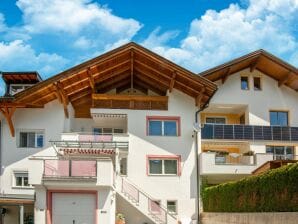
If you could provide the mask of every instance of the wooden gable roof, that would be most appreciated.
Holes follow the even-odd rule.
[[[33,71],[31,72],[1,72],[2,76],[3,79],[6,84],[15,84],[13,83],[22,84],[20,83],[27,84],[34,84],[39,82],[42,81],[42,80],[38,72]]]
[[[100,93],[104,93],[116,88],[119,90],[132,87],[142,90],[150,89],[160,95],[164,95],[169,90],[176,89],[194,98],[199,101],[202,108],[207,102],[217,89],[216,85],[211,82],[207,79],[199,76],[150,51],[135,43],[130,43],[76,66],[39,83],[15,95],[14,102],[30,103],[32,104],[43,105],[53,100],[57,99],[75,104],[82,98],[95,92]]]
[[[279,86],[284,85],[288,86],[298,92],[298,68],[295,67],[282,60],[271,54],[261,49],[228,62],[198,74],[212,81],[222,80],[222,83],[224,83],[228,76],[247,68],[252,72],[256,69],[278,81]]]

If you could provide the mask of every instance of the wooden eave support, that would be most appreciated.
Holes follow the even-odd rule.
[[[0,110],[4,116],[5,117],[10,129],[11,136],[14,137],[15,137],[15,131],[14,126],[12,121],[12,117],[16,109],[16,107],[10,107],[10,108],[6,106],[2,107],[0,107]]]
[[[95,93],[95,83],[94,78],[91,72],[91,70],[89,67],[87,70],[88,79],[90,84],[91,90],[92,88],[92,93]]]
[[[69,118],[69,114],[67,106],[68,106],[69,102],[68,98],[61,84],[61,83],[58,82],[53,84],[56,90],[56,92],[55,93],[60,103],[62,103],[64,108],[64,113],[66,118]]]
[[[203,87],[200,92],[198,96],[196,98],[196,106],[201,108],[202,101],[204,96],[204,94],[206,90],[206,89],[207,88]]]
[[[170,82],[169,91],[171,93],[173,89],[175,84],[175,80],[177,73],[178,72],[174,71],[173,74],[172,78]]]
[[[283,85],[290,79],[292,72],[291,71],[287,73],[283,78],[278,81],[278,85],[279,87]]]
[[[260,56],[258,56],[255,60],[254,59],[250,65],[250,72],[253,72],[256,68],[259,62],[260,58]]]
[[[224,84],[230,74],[231,68],[232,67],[228,67],[226,71],[225,72],[225,73],[222,78],[222,84]]]

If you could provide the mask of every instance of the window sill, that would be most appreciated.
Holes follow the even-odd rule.
[[[152,176],[155,177],[153,176],[160,177],[179,177],[179,175],[177,174],[149,174],[146,176]]]
[[[45,147],[17,147],[18,149],[25,150],[31,150],[38,149],[42,149]]]
[[[16,189],[25,190],[34,190],[34,187],[28,186],[12,186],[12,189]]]

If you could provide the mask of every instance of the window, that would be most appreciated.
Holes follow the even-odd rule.
[[[226,124],[226,118],[214,117],[206,117],[206,123],[209,124]]]
[[[10,94],[13,95],[17,94],[17,93],[22,91],[30,87],[31,86],[33,85],[27,84],[11,84],[9,90]]]
[[[255,77],[253,78],[254,84],[254,90],[261,90],[261,78],[259,77]]]
[[[121,158],[120,159],[120,175],[122,175],[126,176],[127,174],[127,158],[125,157]]]
[[[280,111],[270,111],[270,125],[273,126],[288,126],[288,112]]]
[[[174,158],[169,157],[167,158],[154,157],[150,156],[149,158],[148,156],[148,174],[151,175],[179,175],[180,158],[179,156],[175,156]]]
[[[119,134],[124,133],[124,129],[118,128],[93,128],[93,133],[96,134],[100,135],[103,134],[112,134],[114,133]]]
[[[33,131],[27,132],[21,131],[19,134],[19,147],[22,148],[42,148],[44,145],[44,133],[41,131]]]
[[[177,201],[167,201],[167,209],[169,213],[171,213],[176,214],[177,212]]]
[[[174,117],[170,118],[166,117],[167,118],[159,117],[147,117],[147,126],[148,130],[147,131],[148,135],[153,136],[179,136],[180,134],[180,118],[178,117]]]
[[[240,124],[245,124],[245,114],[244,114],[242,116],[241,114],[239,121],[240,119]]]
[[[17,187],[28,187],[30,186],[28,180],[28,172],[24,171],[19,171],[21,172],[14,172],[14,179],[15,177],[14,186]]]
[[[274,157],[275,160],[290,160],[294,159],[294,147],[290,146],[266,146],[266,153],[272,153]]]
[[[241,77],[241,89],[244,90],[249,90],[249,84],[248,77]]]

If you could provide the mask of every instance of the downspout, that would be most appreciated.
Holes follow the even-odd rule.
[[[196,223],[200,224],[200,188],[200,167],[199,163],[198,146],[198,132],[202,133],[201,132],[201,127],[200,130],[195,130],[196,135],[195,138],[195,153],[196,169],[197,187],[197,195],[198,211],[197,216],[198,222]],[[195,122],[197,125],[198,121],[198,117],[199,113],[206,109],[209,105],[209,103],[212,97],[215,94],[216,90],[214,93],[203,106],[202,108],[198,109],[195,113]]]

